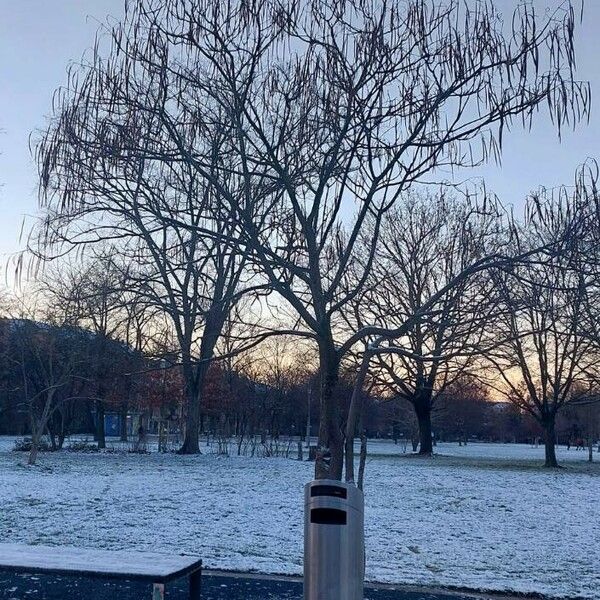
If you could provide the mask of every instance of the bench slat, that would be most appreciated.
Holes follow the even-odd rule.
[[[166,582],[194,572],[201,568],[201,560],[194,556],[182,556],[130,551],[110,551],[69,547],[31,546],[16,544],[0,544],[0,570],[62,574],[80,574],[119,579],[139,579],[155,582]]]

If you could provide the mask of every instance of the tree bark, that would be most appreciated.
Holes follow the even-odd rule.
[[[343,438],[341,432],[339,411],[334,394],[339,378],[339,357],[331,336],[327,339],[319,342],[319,350],[320,384],[320,415],[318,448],[315,463],[315,479],[332,479],[341,480],[343,471]]]
[[[187,407],[185,423],[185,435],[183,444],[177,453],[182,454],[200,454],[199,438],[201,419],[202,398],[210,365],[210,361],[214,355],[214,348],[221,333],[226,316],[226,312],[221,306],[221,312],[217,311],[215,305],[206,317],[205,325],[200,346],[199,362],[193,363],[190,353],[186,353],[184,376],[186,383],[186,397]]]
[[[420,442],[418,454],[422,456],[431,456],[433,452],[431,416],[431,404],[428,399],[418,396],[414,399],[413,404],[417,418],[419,431],[419,442]]]
[[[543,421],[545,449],[545,467],[552,468],[557,468],[558,464],[556,456],[556,447],[555,419],[553,415],[548,415]]]
[[[98,448],[102,449],[106,448],[105,427],[104,418],[105,414],[103,402],[100,400],[96,400],[96,426],[95,437],[98,444]]]
[[[186,404],[185,431],[184,440],[182,445],[178,452],[180,454],[200,454],[199,441],[200,411],[200,401],[199,392],[195,385],[191,385],[186,395]]]
[[[35,421],[35,417],[32,413],[30,416],[31,420],[31,446],[28,459],[28,465],[34,465],[36,462],[39,449],[41,434],[37,424]]]
[[[120,419],[120,441],[124,442],[128,442],[127,421],[128,407],[126,403],[121,404]]]
[[[68,427],[64,407],[60,411],[59,409],[58,415],[59,413],[59,421],[58,442],[57,442],[59,450],[62,450],[64,446],[64,442],[67,434]]]
[[[361,490],[363,490],[364,484],[364,475],[366,466],[367,450],[367,437],[366,432],[363,428],[360,435],[360,449],[359,464],[357,486]]]
[[[38,453],[39,445],[39,436],[36,434],[32,434],[32,442],[28,459],[28,465],[34,465],[36,462]]]
[[[187,391],[186,398],[185,433],[183,445],[177,453],[182,454],[200,454],[199,437],[201,417],[201,400],[208,371],[209,366],[209,362],[202,362],[197,366],[195,374],[193,369],[190,369],[190,373],[186,376],[187,381],[186,386]]]
[[[49,426],[48,430],[51,444],[51,448],[53,452],[57,450],[58,448],[55,431],[51,428]]]
[[[347,417],[345,436],[345,453],[346,475],[346,482],[354,482],[354,439],[357,432],[357,427],[360,421],[360,436],[363,432],[363,386],[369,368],[370,354],[366,348],[354,386]]]

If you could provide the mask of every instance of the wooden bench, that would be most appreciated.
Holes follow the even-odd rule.
[[[145,581],[153,585],[152,600],[163,600],[166,583],[185,576],[189,576],[189,600],[198,600],[200,596],[201,568],[202,564],[200,558],[189,556],[165,555],[152,553],[123,551],[109,551],[63,547],[32,546],[12,544],[0,544],[0,571],[9,571],[15,573],[28,573],[64,575],[79,575],[100,578]]]

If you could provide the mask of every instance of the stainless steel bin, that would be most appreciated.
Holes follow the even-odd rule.
[[[315,480],[305,485],[304,586],[304,600],[363,600],[364,568],[365,564],[364,549],[364,504],[363,493],[356,486],[335,480]]]

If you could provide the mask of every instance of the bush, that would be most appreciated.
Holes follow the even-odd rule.
[[[23,438],[15,441],[12,451],[17,452],[30,452],[32,447],[32,438]],[[38,450],[40,452],[47,452],[52,450],[51,446],[46,439],[42,438],[39,443]]]
[[[145,447],[140,446],[138,447],[131,447],[127,449],[127,453],[132,454],[144,454],[142,455],[150,454],[150,451]]]
[[[67,450],[70,452],[93,453],[100,452],[96,444],[85,441],[79,441],[77,442],[73,442],[68,446]]]

